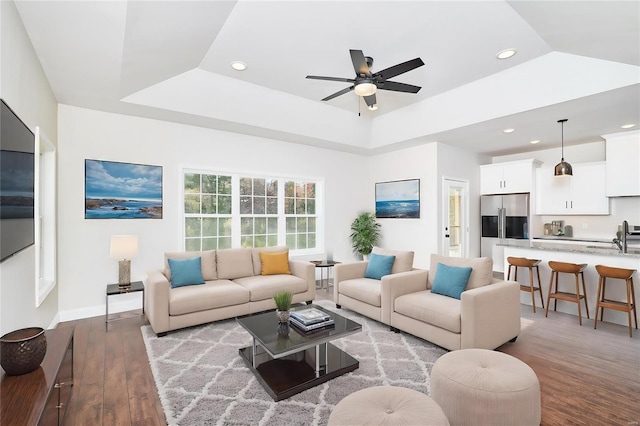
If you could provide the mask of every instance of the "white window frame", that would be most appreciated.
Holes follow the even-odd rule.
[[[267,179],[278,180],[278,245],[286,245],[286,219],[284,205],[284,181],[297,181],[314,182],[316,186],[316,248],[296,249],[290,248],[290,255],[295,256],[317,255],[323,253],[325,240],[324,235],[324,179],[319,177],[286,175],[280,175],[232,170],[205,169],[203,168],[182,166],[180,170],[180,202],[182,249],[185,250],[185,220],[184,199],[185,195],[184,176],[189,173],[232,176],[232,248],[241,248],[241,218],[248,214],[240,215],[240,178]]]

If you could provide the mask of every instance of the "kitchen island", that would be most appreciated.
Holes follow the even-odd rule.
[[[589,313],[590,321],[583,321],[583,326],[593,326],[599,276],[594,265],[602,265],[632,269],[640,271],[640,250],[634,247],[624,254],[618,251],[607,247],[573,244],[562,245],[550,244],[549,245],[529,247],[519,247],[508,245],[501,245],[504,249],[504,262],[505,280],[507,276],[508,266],[507,257],[523,257],[542,260],[539,266],[541,283],[540,284],[546,307],[551,271],[548,265],[548,261],[555,261],[587,264],[584,274],[586,286],[586,297]],[[607,284],[607,299],[626,301],[626,288],[623,280],[608,279]],[[628,318],[626,313],[605,308],[604,321],[628,326]],[[573,275],[560,273],[558,290],[575,293],[575,279]],[[577,307],[575,303],[558,300],[557,305],[557,311],[577,316]],[[518,282],[524,285],[529,286],[529,275],[527,270],[519,267]],[[521,304],[531,305],[531,297],[529,293],[521,292]],[[640,275],[637,271],[634,275],[634,283],[637,293],[640,293],[637,283]],[[549,317],[553,317],[553,300],[549,310]],[[584,319],[587,313],[582,309]],[[536,306],[540,306],[537,299]]]

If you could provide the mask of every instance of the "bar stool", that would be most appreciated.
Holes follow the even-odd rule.
[[[635,269],[629,269],[599,265],[594,266],[599,274],[599,279],[596,304],[596,314],[594,324],[594,329],[596,328],[598,319],[598,308],[600,308],[600,320],[603,321],[603,316],[604,308],[614,309],[620,311],[627,312],[629,329],[629,336],[632,337],[632,328],[631,311],[633,310],[635,322],[635,328],[638,329],[638,324],[635,301],[635,295],[632,276],[636,271]],[[608,278],[625,280],[627,297],[625,302],[611,300],[605,298],[606,280]]]
[[[524,285],[520,285],[520,290],[531,293],[533,312],[536,313],[535,295],[535,291],[539,291],[542,307],[544,309],[544,300],[541,287],[540,275],[538,265],[540,264],[541,260],[518,257],[506,257],[509,264],[507,280],[510,280],[511,270],[513,266],[515,271],[514,280],[517,281],[518,267],[524,267],[529,269],[529,286]],[[538,287],[534,286],[534,281],[533,268],[537,269],[536,270],[538,282]]]
[[[549,261],[548,263],[552,271],[550,280],[545,317],[547,317],[551,298],[554,298],[554,311],[556,311],[557,303],[558,299],[578,304],[578,312],[579,324],[582,325],[582,320],[580,300],[584,299],[587,318],[589,318],[589,314],[586,296],[586,289],[584,277],[584,271],[588,264],[578,264],[554,261]],[[558,277],[560,273],[567,273],[575,275],[575,293],[563,292],[558,291]],[[580,294],[579,279],[580,275],[582,279],[583,294]],[[552,289],[554,285],[554,276],[555,278],[555,289]]]

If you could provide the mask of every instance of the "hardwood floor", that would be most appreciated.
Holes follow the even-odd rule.
[[[593,330],[593,320],[585,320],[580,327],[575,316],[550,312],[547,319],[540,308],[534,315],[530,307],[522,305],[522,333],[515,343],[508,343],[497,349],[525,361],[536,373],[542,387],[542,425],[611,425],[640,426],[640,330],[634,330],[633,338],[628,338],[628,327],[600,322],[597,330]],[[75,384],[66,419],[66,425],[162,425],[166,423],[151,371],[139,327],[147,322],[139,315],[111,322],[105,332],[104,316],[62,323],[58,327],[75,326],[74,366]],[[317,299],[332,300],[332,288],[329,293],[323,290],[317,291]]]

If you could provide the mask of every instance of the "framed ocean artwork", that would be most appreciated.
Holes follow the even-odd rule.
[[[380,182],[375,184],[375,197],[376,205],[375,214],[376,218],[420,218],[420,179],[411,179],[398,181]]]
[[[85,219],[162,219],[163,200],[162,195],[162,166],[85,159]]]

